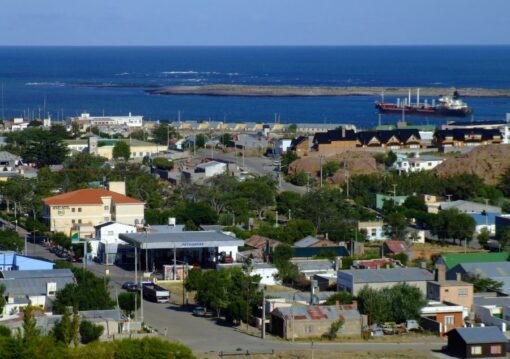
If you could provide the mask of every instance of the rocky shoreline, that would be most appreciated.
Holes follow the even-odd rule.
[[[354,96],[379,96],[383,93],[388,96],[407,96],[410,88],[396,87],[323,87],[301,86],[269,86],[247,85],[204,85],[202,86],[172,86],[155,89],[146,90],[147,93],[161,95],[191,95],[214,96],[268,97],[301,97]],[[437,97],[441,95],[447,95],[452,94],[455,89],[464,97],[510,97],[510,89],[465,88],[444,88],[427,87],[425,88],[420,88],[420,96],[425,97]],[[412,89],[413,99],[416,94],[416,89]]]

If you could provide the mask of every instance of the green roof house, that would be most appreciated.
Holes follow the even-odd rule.
[[[385,201],[394,201],[396,205],[401,205],[404,203],[408,196],[396,196],[380,194],[376,194],[376,209],[382,209]]]
[[[504,262],[508,260],[508,253],[504,252],[499,253],[497,252],[492,253],[488,252],[481,252],[479,253],[453,253],[443,254],[437,259],[435,264],[442,264],[446,265],[446,270],[450,270],[459,264],[472,263],[481,263],[500,262]]]

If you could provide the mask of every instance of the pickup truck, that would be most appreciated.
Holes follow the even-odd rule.
[[[159,286],[151,282],[143,282],[142,285],[142,292],[144,298],[157,303],[168,303],[170,300],[170,292],[166,289]]]

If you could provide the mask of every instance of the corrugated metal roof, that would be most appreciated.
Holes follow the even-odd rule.
[[[344,257],[350,254],[344,246],[330,246],[328,247],[319,247],[297,248],[293,248],[293,257],[297,257],[306,258],[314,257],[322,252],[333,252],[337,256]]]
[[[499,262],[503,262],[508,260],[508,253],[504,252],[499,253],[462,253],[442,254],[441,258],[445,265],[446,264],[447,268],[450,269],[461,263],[480,263]]]
[[[461,337],[465,342],[467,344],[499,343],[507,343],[508,339],[501,331],[498,327],[492,326],[488,327],[468,327],[458,328],[454,329]]]
[[[308,236],[294,243],[294,247],[300,247],[304,248],[309,247],[316,243],[320,241],[318,238],[312,236]]]
[[[10,296],[19,296],[42,295],[46,295],[47,291],[47,283],[55,282],[58,290],[63,289],[66,285],[75,283],[74,277],[71,273],[71,276],[50,278],[27,278],[5,279],[0,279],[0,284],[5,286],[5,292]]]
[[[53,269],[49,270],[34,270],[12,271],[8,271],[2,272],[3,278],[8,279],[33,278],[49,278],[74,277],[73,272],[69,269]]]
[[[327,260],[292,260],[294,261],[290,261],[297,266],[300,272],[305,271],[317,271],[330,270],[335,268],[335,265],[333,261]]]
[[[426,270],[418,268],[391,268],[389,269],[369,269],[347,270],[340,270],[338,274],[346,274],[352,277],[353,284],[366,283],[402,282],[415,281],[430,281],[434,279],[432,273]]]

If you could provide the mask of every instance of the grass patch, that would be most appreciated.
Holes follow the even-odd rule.
[[[181,305],[183,304],[183,294],[186,294],[184,290],[182,281],[158,281],[158,285],[170,291],[170,300],[172,304]],[[196,304],[195,300],[195,296],[196,292],[192,291],[193,292],[187,292],[188,304]]]

